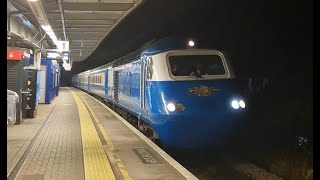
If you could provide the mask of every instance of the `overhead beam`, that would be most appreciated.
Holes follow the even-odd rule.
[[[87,13],[83,16],[79,16],[79,14],[75,13],[66,13],[65,11],[65,18],[68,19],[113,19],[118,19],[123,16],[123,12],[122,11],[118,12],[119,11],[114,11],[110,12],[106,11],[107,12],[102,12],[98,13],[94,12]],[[84,13],[83,11],[82,13]]]
[[[99,18],[95,17],[89,18],[88,17],[83,15],[84,16],[77,16],[77,18],[69,18],[64,20],[67,21],[117,21],[117,19],[115,18],[111,19],[113,18],[104,17],[106,16]],[[49,19],[49,21],[59,21],[60,23],[61,19],[51,18],[53,19]]]
[[[62,1],[60,0],[58,0],[59,8],[61,19],[62,26],[65,40],[67,40],[68,39],[66,34],[65,23],[64,13],[63,10],[64,12]]]
[[[97,35],[104,34],[106,33],[104,32],[99,31],[101,32],[89,31],[77,32],[69,31],[66,33],[74,35],[94,35],[99,34]],[[63,34],[63,32],[59,32],[56,34]]]
[[[96,21],[100,22],[104,22],[113,23],[117,21],[116,19],[84,19],[78,18],[80,19],[65,19],[65,22],[75,22],[79,21],[84,22],[98,22]],[[59,19],[52,19],[49,21],[56,21],[60,22],[63,20]]]
[[[133,0],[64,0],[64,2],[77,3],[83,3],[91,1],[93,1],[101,3],[115,3],[113,2],[122,3],[132,3]],[[50,0],[52,1],[54,0]]]
[[[97,44],[94,42],[90,42],[84,41],[83,46],[94,46]],[[81,46],[82,42],[72,42],[70,45],[70,47],[76,47]]]
[[[117,20],[113,19],[115,20],[109,19],[65,19],[64,21],[67,25],[67,23],[72,24],[78,23],[83,24],[104,24],[111,25],[117,22]],[[61,19],[54,19],[50,20],[51,22],[56,23],[61,23]]]
[[[65,2],[63,3],[64,9],[64,11],[125,11],[133,7],[134,5],[134,3],[71,3]],[[55,8],[56,3],[46,3],[45,9],[49,11],[54,10],[56,10],[56,6]]]
[[[109,28],[101,27],[90,27],[92,28],[86,27],[68,27],[66,28],[68,32],[91,32],[89,31],[96,32],[106,32],[110,29]],[[55,28],[52,30],[61,30],[61,28]]]
[[[108,28],[112,26],[110,25],[90,25],[84,24],[82,25],[77,25],[67,26],[66,29],[73,28],[85,28],[89,29],[96,28],[108,29]],[[60,29],[63,27],[61,26],[54,26],[53,29],[56,30]]]
[[[89,25],[87,26],[96,25],[102,25],[100,26],[107,25],[111,25],[115,23],[114,21],[67,21],[65,22],[66,26],[81,25]]]
[[[80,50],[85,51],[92,51],[92,48],[81,48],[83,49],[79,48],[73,48],[69,50],[74,51],[82,51]]]
[[[77,39],[73,40],[70,41],[72,42],[83,42],[81,41],[88,42],[96,42],[100,40],[92,39],[85,39],[83,40]]]
[[[89,39],[94,39],[101,40],[102,36],[91,36],[85,35],[87,36],[70,36],[70,39],[74,39],[75,38],[83,40],[82,39],[84,40]]]
[[[9,2],[8,1],[7,13],[7,17],[9,18],[7,22],[7,32],[9,37],[14,37],[11,41],[10,40],[7,42],[13,43],[17,41],[27,44],[35,48],[41,48],[41,41],[42,41],[44,37],[42,37],[38,30],[30,23],[30,21],[25,18],[21,18],[23,17],[23,15],[18,13],[17,9]],[[13,17],[12,14],[16,14]],[[45,46],[47,46],[47,43],[45,43]]]
[[[77,15],[82,14],[109,14],[114,13],[112,14],[120,15],[124,14],[124,11],[97,11],[81,10],[64,10],[64,13],[67,14],[71,13],[72,14],[79,14]],[[48,13],[59,13],[59,10],[48,10],[48,12],[46,11]]]

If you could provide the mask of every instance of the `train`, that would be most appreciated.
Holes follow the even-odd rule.
[[[246,111],[246,103],[236,82],[235,74],[232,68],[231,62],[223,52],[216,49],[208,48],[200,44],[195,39],[165,37],[149,42],[141,48],[131,53],[99,67],[74,75],[72,81],[73,86],[98,96],[106,102],[127,112],[137,119],[139,129],[152,131],[152,137],[159,140],[164,147],[171,149],[201,149],[210,148],[221,145],[235,135],[237,125],[241,124]]]

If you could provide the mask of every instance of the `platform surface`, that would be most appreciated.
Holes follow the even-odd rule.
[[[86,93],[73,88],[61,88],[59,95],[50,105],[39,105],[38,114],[35,119],[25,119],[21,125],[8,126],[8,138],[7,167],[8,179],[30,180],[55,179],[74,179],[79,180],[84,179],[88,180],[95,179],[122,179],[127,180],[131,179],[142,180],[164,180],[197,179],[189,172],[143,135],[118,115],[101,103]]]

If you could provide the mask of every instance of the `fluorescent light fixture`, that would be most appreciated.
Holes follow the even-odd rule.
[[[47,58],[55,58],[59,57],[59,54],[55,52],[48,52],[47,54]]]
[[[55,34],[50,25],[41,25],[42,29],[46,30],[45,31],[52,40],[59,50],[62,49],[61,45],[58,41],[56,36],[55,35]]]
[[[52,31],[52,29],[50,25],[42,25],[41,27],[47,32],[48,31]]]
[[[26,0],[30,2],[35,2],[39,0]]]

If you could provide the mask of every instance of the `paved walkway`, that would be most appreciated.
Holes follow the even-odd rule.
[[[114,179],[121,180],[169,180],[188,179],[197,180],[194,176],[138,131],[135,129],[119,116],[84,92],[71,88],[61,88],[59,95],[51,105],[39,105],[39,114],[33,119],[27,119],[20,125],[8,126],[8,160],[7,164],[8,180],[14,179],[21,180],[45,180],[49,179],[70,180],[110,180]]]
[[[17,177],[18,180],[55,179],[72,179],[79,180],[84,179],[83,159],[82,144],[81,139],[79,118],[77,106],[69,91],[62,89],[60,93],[55,106],[48,118],[45,125],[36,138],[34,145],[26,159]],[[15,149],[12,141],[8,137],[8,147],[12,147],[7,150],[9,151]],[[18,133],[29,134],[23,130],[19,132],[15,132],[17,137],[25,137]],[[27,129],[26,124],[27,119],[20,128]],[[15,127],[8,128],[8,134],[13,133],[11,129],[17,128]],[[8,164],[13,163],[8,159],[9,160]],[[33,126],[39,127],[39,124]],[[42,112],[40,108],[38,112]],[[12,156],[10,152],[8,156]]]
[[[11,171],[14,165],[16,164],[20,157],[26,149],[44,121],[56,103],[58,98],[57,98],[50,104],[39,104],[38,109],[38,113],[36,117],[32,119],[24,119],[23,123],[19,125],[11,125],[7,126],[7,174]]]

